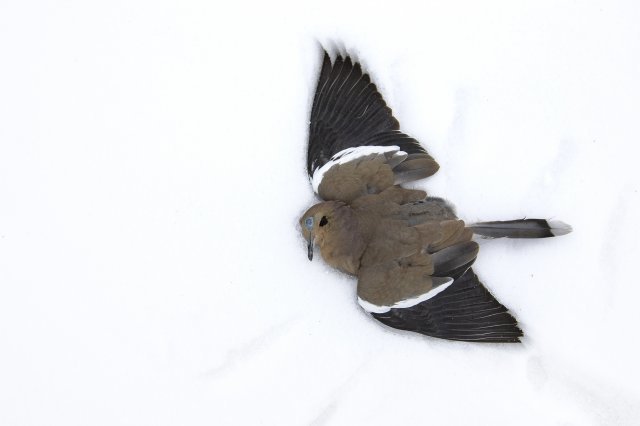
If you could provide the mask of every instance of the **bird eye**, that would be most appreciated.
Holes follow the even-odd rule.
[[[310,230],[313,228],[313,224],[314,222],[313,217],[309,217],[305,219],[305,225],[308,230]]]
[[[328,222],[327,218],[325,217],[327,216],[323,216],[320,221],[319,226],[321,227],[325,226]]]

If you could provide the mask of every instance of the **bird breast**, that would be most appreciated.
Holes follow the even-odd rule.
[[[328,224],[323,228],[318,240],[322,256],[326,262],[332,266],[352,275],[356,275],[360,267],[360,260],[365,250],[367,243],[363,230],[362,225],[354,211],[348,206],[342,206],[335,210]]]

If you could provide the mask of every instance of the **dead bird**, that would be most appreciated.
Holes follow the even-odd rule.
[[[458,219],[451,204],[441,198],[427,196],[426,191],[403,188],[400,184],[429,177],[439,170],[438,162],[415,140],[401,131],[399,124],[369,76],[358,63],[347,56],[339,56],[333,61],[325,50],[311,111],[307,157],[307,171],[314,190],[323,201],[307,210],[300,220],[301,231],[307,242],[309,261],[313,258],[315,244],[319,247],[323,258],[330,265],[358,278],[357,295],[359,304],[377,320],[391,327],[445,339],[484,342],[519,342],[522,332],[513,316],[483,285],[471,268],[480,247],[473,239],[474,235],[493,238],[542,238],[563,235],[572,230],[567,224],[540,219],[482,222],[469,225]]]

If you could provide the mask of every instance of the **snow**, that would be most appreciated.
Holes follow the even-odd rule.
[[[75,1],[1,2],[0,16],[0,425],[355,425],[359,424],[632,425],[640,423],[639,359],[640,287],[637,280],[639,196],[638,145],[640,9],[635,2],[392,2],[291,2],[119,1],[101,3]],[[296,221],[315,200],[305,172],[305,147],[309,108],[320,59],[317,41],[350,51],[369,69],[406,133],[420,140],[442,167],[437,175],[415,185],[452,201],[465,221],[542,217],[567,222],[575,231],[560,238],[531,241],[507,240],[483,241],[475,270],[500,301],[515,313],[527,337],[522,345],[486,345],[442,341],[388,329],[367,316],[357,304],[354,281],[316,260],[310,263]]]

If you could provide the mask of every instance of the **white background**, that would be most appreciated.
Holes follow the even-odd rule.
[[[474,425],[640,425],[638,232],[639,194],[640,7],[634,2],[498,2],[454,1],[441,5],[403,1],[230,2],[110,1],[0,2],[0,425]],[[328,268],[319,258],[310,263],[296,225],[299,215],[315,201],[305,171],[307,119],[320,61],[319,43],[341,46],[362,60],[407,133],[419,139],[440,163],[441,172],[418,186],[454,202],[465,221],[542,217],[565,220],[575,228],[569,236],[538,241],[484,240],[475,270],[499,300],[516,314],[526,335],[523,345],[490,345],[448,342],[386,329],[358,309],[353,280]]]

